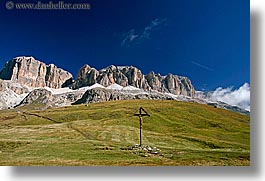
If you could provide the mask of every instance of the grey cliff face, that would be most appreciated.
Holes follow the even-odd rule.
[[[159,74],[155,74],[153,71],[146,75],[146,78],[151,88],[160,92],[168,92],[177,95],[182,95],[187,96],[194,97],[195,93],[195,90],[190,80],[186,77],[179,76],[175,75],[169,74],[166,76],[162,76]]]
[[[149,85],[146,79],[145,80],[145,76],[141,73],[141,71],[135,67],[130,66],[132,67],[127,67],[122,69],[124,73],[128,79],[128,84],[136,87],[139,88],[146,90],[150,90],[151,87]]]
[[[96,83],[96,79],[99,74],[97,70],[93,68],[92,68],[88,65],[87,64],[83,66],[78,72],[77,78],[75,82],[72,86],[72,87],[77,88],[81,87],[88,86],[92,85]]]
[[[149,85],[150,85],[151,89],[156,90],[160,92],[162,92],[166,91],[165,85],[163,83],[163,77],[159,74],[155,74],[152,70],[150,73],[146,75],[146,78]]]
[[[30,87],[45,87],[45,86],[53,88],[60,88],[67,85],[68,84],[72,83],[72,75],[68,72],[56,67],[56,66],[52,64],[48,65],[35,59],[32,57],[16,57],[6,63],[4,68],[1,70],[0,74],[0,78],[6,80],[10,80],[14,82],[19,83],[22,85]]]
[[[14,93],[15,91],[15,93],[20,95],[21,94],[28,93],[29,91],[30,90],[26,87],[19,84],[14,83],[11,81],[5,80],[1,80],[0,78],[0,93],[6,91],[8,91],[8,89],[12,90]]]
[[[94,88],[96,89],[93,89],[86,91],[82,97],[74,103],[72,104],[94,103],[92,102],[102,102],[114,100],[125,100],[125,97],[120,93],[116,92],[112,90],[107,90],[99,88]]]
[[[190,80],[186,77],[176,76],[177,75],[168,74],[162,81],[165,87],[169,92],[177,95],[181,95],[193,97],[195,95],[195,91],[193,85],[192,85]]]
[[[99,72],[99,76],[97,78],[97,82],[104,86],[106,86],[110,85],[114,83],[116,83],[122,86],[127,86],[128,84],[128,79],[121,70],[122,69],[118,69],[116,66],[112,65],[104,69],[100,70]]]
[[[155,74],[153,71],[146,75],[143,74],[138,68],[131,66],[116,66],[112,65],[104,69],[98,71],[94,68],[86,65],[80,69],[78,73],[76,82],[71,86],[75,89],[85,86],[90,86],[96,83],[98,83],[104,86],[108,86],[115,83],[125,87],[129,85],[145,90],[155,90],[161,92],[166,92],[178,95],[183,95],[192,97],[196,94],[193,86],[188,78],[169,74],[166,76],[162,76],[159,74]]]
[[[32,104],[41,104],[45,105],[45,108],[52,107],[60,107],[70,105],[77,100],[81,98],[84,93],[84,92],[77,91],[75,92],[69,92],[58,94],[53,94],[48,90],[47,90],[44,88],[39,88],[30,92],[16,107]]]
[[[39,104],[39,103],[48,105],[51,100],[52,96],[52,93],[50,91],[43,89],[36,89],[32,91],[20,102],[19,106],[24,105],[36,103]]]
[[[136,99],[155,100],[173,100],[173,98],[172,97],[161,94],[146,94],[142,93],[136,94],[127,94],[123,92],[120,92],[116,90],[111,90],[99,88],[93,88],[95,89],[88,90],[84,93],[82,97],[72,104],[86,104],[98,102],[112,101],[121,100],[132,100]]]
[[[104,86],[108,86],[112,84],[116,83],[124,87],[130,85],[134,86],[138,88],[145,89],[145,90],[150,89],[150,87],[147,82],[144,75],[142,74],[140,70],[134,67],[130,66],[123,67],[119,67],[112,65],[106,68],[99,71],[98,71],[94,68],[92,68],[88,65],[84,65],[79,71],[75,83],[71,86],[74,88],[78,88],[86,86],[90,86],[96,83],[98,83]]]

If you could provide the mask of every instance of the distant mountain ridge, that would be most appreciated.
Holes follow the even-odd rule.
[[[99,102],[121,100],[145,99],[152,100],[170,100],[199,103],[225,109],[243,114],[249,115],[250,112],[236,106],[232,106],[219,101],[210,101],[205,98],[204,94],[194,90],[193,86],[188,78],[170,74],[163,76],[156,74],[152,71],[146,75],[142,74],[138,68],[131,66],[116,66],[112,65],[98,71],[88,65],[84,65],[78,72],[77,80],[73,81],[72,75],[68,72],[52,64],[48,65],[31,57],[17,57],[6,63],[4,68],[0,72],[0,110],[29,105],[34,105],[34,109],[40,109],[37,105],[42,105],[41,109],[45,109],[51,107],[58,107],[67,106],[75,104],[85,104]]]
[[[145,75],[138,68],[131,66],[116,66],[112,65],[100,70],[93,68],[86,64],[78,71],[77,78],[74,82],[73,77],[71,73],[60,68],[53,64],[46,65],[46,64],[32,57],[27,57],[23,56],[21,57],[17,57],[7,62],[4,67],[0,72],[0,79],[6,80],[10,80],[14,82],[19,83],[24,86],[33,87],[40,87],[61,88],[70,86],[71,88],[76,89],[86,86],[90,86],[96,83],[98,83],[104,86],[108,86],[115,83],[124,87],[130,85],[147,91],[152,90],[171,93],[177,95],[181,95],[193,97],[195,94],[195,90],[190,80],[186,77],[169,74],[165,76],[161,76],[160,74],[155,74],[152,70],[149,74]]]
[[[181,95],[193,97],[195,94],[195,90],[190,80],[186,77],[169,74],[165,76],[161,76],[160,74],[155,74],[152,70],[149,74],[145,75],[141,72],[141,70],[135,67],[131,66],[118,66],[112,65],[98,71],[97,69],[93,68],[86,64],[78,72],[77,78],[75,82],[70,86],[75,89],[86,86],[90,86],[96,83],[98,83],[104,86],[108,86],[115,83],[125,87],[129,85],[145,90],[155,90],[161,92],[166,92],[171,93],[177,95]]]

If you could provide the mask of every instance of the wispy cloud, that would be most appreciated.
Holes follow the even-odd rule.
[[[152,38],[151,37],[151,35],[154,30],[159,28],[161,26],[166,24],[167,19],[166,18],[160,19],[162,18],[157,18],[153,20],[152,20],[150,24],[144,28],[142,32],[141,33],[137,33],[134,29],[129,30],[124,36],[123,41],[122,39],[121,46],[124,47],[129,47],[134,44],[139,44],[143,42],[144,40]]]
[[[207,95],[207,99],[213,101],[221,101],[231,105],[234,105],[242,108],[246,110],[250,110],[250,87],[248,83],[244,83],[241,87],[235,90],[233,90],[233,87],[222,88],[222,87],[217,88],[214,92],[209,95]]]
[[[139,38],[142,39],[149,39],[153,30],[160,26],[165,24],[167,20],[164,18],[165,19],[160,19],[158,18],[152,21],[151,22],[149,26],[145,27],[144,31],[143,32]]]
[[[121,46],[129,46],[132,42],[136,41],[134,40],[139,38],[139,35],[137,35],[134,29],[131,29],[130,31],[125,34],[124,38],[121,43]]]
[[[214,70],[208,67],[197,62],[191,61],[191,63],[199,67],[209,71],[214,71]]]

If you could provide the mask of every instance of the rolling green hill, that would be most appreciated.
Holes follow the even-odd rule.
[[[46,110],[33,110],[39,108],[43,105],[32,105],[9,110],[4,110],[0,111],[0,165],[208,165],[250,165],[250,117],[229,111],[195,103],[172,101],[142,100],[133,100],[129,101],[115,101],[85,105],[78,105],[60,108],[50,108]],[[139,118],[132,115],[138,110],[141,105],[152,116],[148,117],[144,117],[143,126],[143,144],[153,147],[157,147],[160,151],[156,154],[146,153],[146,151],[132,150],[131,147],[139,143]]]

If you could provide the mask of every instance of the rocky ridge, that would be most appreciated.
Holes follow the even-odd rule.
[[[74,104],[85,104],[97,102],[113,101],[120,100],[131,100],[136,99],[149,100],[147,99],[154,100],[174,100],[174,98],[172,96],[163,94],[158,92],[147,92],[140,90],[138,91],[134,90],[128,91],[130,90],[120,90],[120,91],[113,89],[98,88],[94,88],[94,89],[87,90],[80,99],[73,103]]]
[[[13,82],[18,83],[24,86],[33,87],[45,87],[45,86],[53,88],[60,88],[66,86],[67,86],[72,83],[72,77],[71,73],[68,72],[60,68],[59,68],[53,64],[46,65],[46,64],[40,61],[39,61],[32,57],[28,57],[22,56],[24,57],[17,57],[7,62],[4,67],[0,72],[0,79],[9,80]]]
[[[3,109],[11,108],[20,103],[20,101],[24,99],[26,95],[30,92],[30,89],[17,83],[7,80],[1,80],[0,78],[0,110]]]
[[[101,85],[96,83],[95,85],[83,87],[79,89],[74,90],[67,88],[55,89],[47,87],[41,88],[35,88],[26,93],[20,94],[16,93],[12,90],[6,87],[4,91],[0,91],[0,109],[4,109],[8,108],[17,107],[34,104],[34,109],[45,109],[51,107],[56,107],[69,106],[75,104],[87,104],[91,103],[108,101],[125,100],[142,99],[149,100],[172,100],[190,102],[194,102],[202,104],[207,104],[217,108],[221,108],[249,115],[249,112],[235,106],[231,106],[225,103],[219,102],[212,102],[205,99],[198,98],[185,96],[181,95],[176,95],[169,93],[162,93],[154,90],[148,91],[131,86],[122,87],[117,84],[113,84],[107,87]],[[16,82],[13,86],[17,85]],[[37,105],[43,105],[39,107]]]
[[[26,95],[25,98],[20,101],[15,107],[18,107],[33,104],[39,104],[42,109],[45,109],[51,107],[57,107],[68,106],[82,97],[82,96],[85,92],[85,90],[80,90],[72,91],[71,89],[58,91],[58,89],[51,89],[47,87],[43,88],[39,88],[35,89]],[[34,108],[39,109],[37,106]]]
[[[29,87],[45,87],[56,88],[56,89],[69,86],[74,89],[92,85],[96,83],[100,84],[106,87],[115,83],[124,87],[130,85],[147,91],[154,90],[161,92],[166,92],[178,95],[181,95],[193,97],[195,94],[195,90],[190,80],[186,77],[169,74],[165,76],[161,76],[160,74],[155,74],[152,70],[149,74],[145,75],[138,68],[131,66],[116,66],[112,65],[100,70],[93,68],[86,64],[78,72],[76,80],[73,82],[73,76],[68,72],[52,64],[47,65],[43,62],[39,61],[32,57],[17,57],[7,62],[4,67],[0,72],[0,79],[8,80]]]
[[[5,79],[0,81],[0,109],[4,109],[32,104],[44,104],[45,108],[66,106],[74,104],[85,104],[97,102],[121,100],[143,99],[162,100],[173,100],[191,102],[196,102],[202,104],[207,104],[218,108],[222,108],[245,114],[249,114],[249,112],[235,106],[231,106],[225,103],[208,101],[202,93],[195,92],[194,88],[191,82],[188,78],[170,74],[163,76],[152,71],[145,76],[138,68],[131,66],[116,66],[112,65],[99,71],[93,68],[88,65],[84,65],[78,72],[76,81],[72,81],[72,75],[68,72],[59,68],[52,64],[47,65],[31,57],[17,57],[6,63],[4,68],[0,72],[0,78]]]
[[[12,82],[14,81],[6,80],[1,80],[0,78],[0,92],[4,92],[5,91],[10,90],[17,94],[22,94],[27,93],[31,90],[29,88],[18,83]]]
[[[161,76],[160,74],[155,74],[152,70],[149,74],[145,75],[138,68],[131,66],[116,66],[112,65],[106,68],[99,70],[99,71],[94,68],[92,68],[88,65],[84,65],[78,72],[77,78],[75,82],[70,86],[74,89],[77,89],[81,87],[88,86],[98,83],[104,86],[108,86],[115,83],[125,87],[126,86],[130,85],[147,91],[151,90],[155,90],[161,92],[166,92],[178,95],[181,95],[193,97],[195,94],[195,90],[190,80],[186,77],[169,74],[165,76]]]

